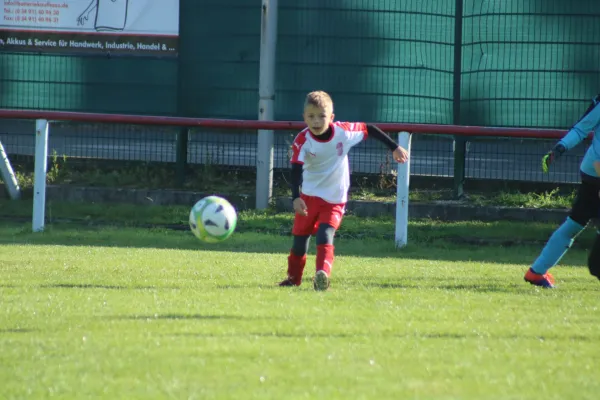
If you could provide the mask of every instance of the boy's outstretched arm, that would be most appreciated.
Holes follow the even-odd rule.
[[[565,152],[573,148],[587,138],[588,134],[596,129],[600,123],[600,107],[598,102],[599,98],[597,96],[590,107],[583,116],[568,132],[554,147],[554,148],[545,155],[542,160],[542,168],[543,172],[548,172],[549,166]]]
[[[398,162],[403,163],[408,161],[409,155],[407,151],[396,143],[392,138],[376,126],[375,125],[367,124],[367,130],[369,137],[375,138],[381,142],[393,152],[394,159]]]

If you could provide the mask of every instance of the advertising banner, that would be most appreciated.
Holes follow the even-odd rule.
[[[179,18],[179,0],[0,0],[3,4],[0,8],[0,50],[67,53],[105,53],[126,55],[178,56]]]

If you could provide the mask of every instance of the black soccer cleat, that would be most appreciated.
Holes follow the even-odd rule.
[[[297,282],[292,279],[294,278],[289,277],[279,283],[278,286],[283,287],[289,287],[296,286],[300,286],[301,282]]]

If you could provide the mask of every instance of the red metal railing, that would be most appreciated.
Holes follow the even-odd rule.
[[[241,129],[286,130],[302,130],[306,125],[299,121],[268,121],[198,118],[108,114],[32,110],[0,109],[0,118],[9,119],[42,119],[55,121],[99,122],[129,124],[220,128]],[[502,137],[548,139],[559,139],[564,136],[566,130],[523,128],[511,128],[472,126],[425,124],[397,123],[375,123],[383,130],[389,132],[399,132],[404,131],[414,133],[419,133],[486,137]]]

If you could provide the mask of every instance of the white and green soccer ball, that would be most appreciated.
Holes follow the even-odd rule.
[[[226,199],[216,196],[209,196],[200,200],[192,207],[189,217],[189,222],[190,228],[196,237],[205,242],[211,243],[215,243],[223,241],[230,237],[236,228],[237,220],[237,214],[235,209]]]

